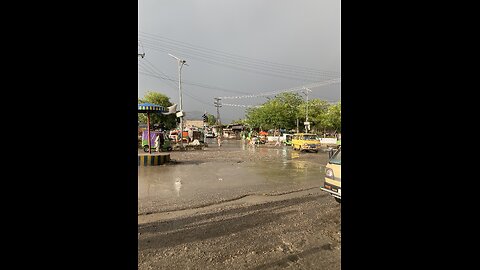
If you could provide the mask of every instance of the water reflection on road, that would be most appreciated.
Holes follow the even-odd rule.
[[[203,199],[211,197],[234,196],[251,193],[266,193],[277,192],[320,186],[323,181],[323,171],[328,155],[322,152],[316,153],[300,153],[286,146],[268,147],[263,145],[253,147],[236,140],[225,140],[220,148],[212,143],[205,151],[176,152],[171,154],[180,160],[175,164],[146,167],[138,166],[138,199],[146,199],[173,202],[180,199],[189,200]],[[186,161],[181,160],[182,155],[189,155]]]

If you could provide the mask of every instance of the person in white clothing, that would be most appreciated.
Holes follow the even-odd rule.
[[[157,135],[155,141],[155,147],[157,152],[160,152],[160,135]]]

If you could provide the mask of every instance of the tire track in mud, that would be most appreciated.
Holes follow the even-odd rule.
[[[268,202],[248,205],[234,205],[230,207],[215,208],[211,211],[199,211],[194,214],[154,221],[138,225],[139,236],[138,237],[139,269],[260,269],[275,269],[289,267],[295,269],[339,269],[340,247],[340,239],[335,238],[339,229],[338,204],[329,195],[322,192],[306,191],[275,196],[250,196],[245,198],[263,197],[273,200]]]
[[[154,212],[147,212],[143,214],[138,214],[138,225],[166,219],[175,218],[181,216],[195,214],[199,211],[206,212],[220,208],[228,207],[245,204],[252,205],[257,205],[289,199],[296,197],[302,197],[314,195],[308,191],[317,189],[317,195],[320,197],[327,197],[328,194],[321,192],[318,186],[276,193],[255,194],[255,193],[241,195],[233,198],[210,203],[195,206],[183,207],[178,209]]]

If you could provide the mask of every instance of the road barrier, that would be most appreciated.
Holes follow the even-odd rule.
[[[164,164],[170,161],[170,154],[158,153],[160,154],[151,154],[153,155],[147,154],[139,154],[138,157],[138,166],[155,166]]]

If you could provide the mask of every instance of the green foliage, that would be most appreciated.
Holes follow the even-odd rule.
[[[160,124],[164,129],[169,130],[175,128],[177,123],[175,114],[168,115],[164,115],[156,113],[150,113],[150,125],[152,126],[155,124]],[[166,108],[173,105],[167,96],[163,94],[156,92],[148,91],[145,95],[143,99],[138,99],[138,103],[150,103],[162,106]],[[138,118],[139,122],[143,123],[147,123],[147,113],[139,113]]]
[[[231,124],[235,125],[239,124],[237,125],[247,125],[246,120],[244,119],[239,119],[237,120],[233,120]]]
[[[325,114],[326,114],[330,105],[325,101],[318,99],[311,99],[308,103],[308,114],[309,122],[311,122],[311,127],[312,131],[323,130]],[[298,117],[302,123],[306,120],[307,108],[307,103],[305,102],[300,105],[299,110]]]
[[[258,128],[263,130],[283,128],[290,129],[294,128],[296,125],[296,117],[298,113],[298,106],[303,102],[301,97],[296,93],[283,93],[269,100],[260,107],[247,109],[245,122],[252,128]]]
[[[257,128],[263,130],[283,128],[288,130],[296,128],[296,120],[299,119],[301,129],[303,129],[303,123],[306,119],[307,104],[299,94],[295,93],[283,93],[267,101],[260,107],[247,109],[245,123],[252,128]],[[331,105],[326,101],[318,99],[311,99],[308,103],[308,116],[312,131],[334,131],[339,132],[341,128],[341,108],[340,103],[335,105]]]
[[[216,124],[216,118],[215,116],[211,114],[207,114],[208,120],[207,122],[209,126],[217,125]]]
[[[323,124],[326,130],[337,132],[341,131],[341,103],[338,103],[334,105],[329,107],[328,110],[325,115]]]

